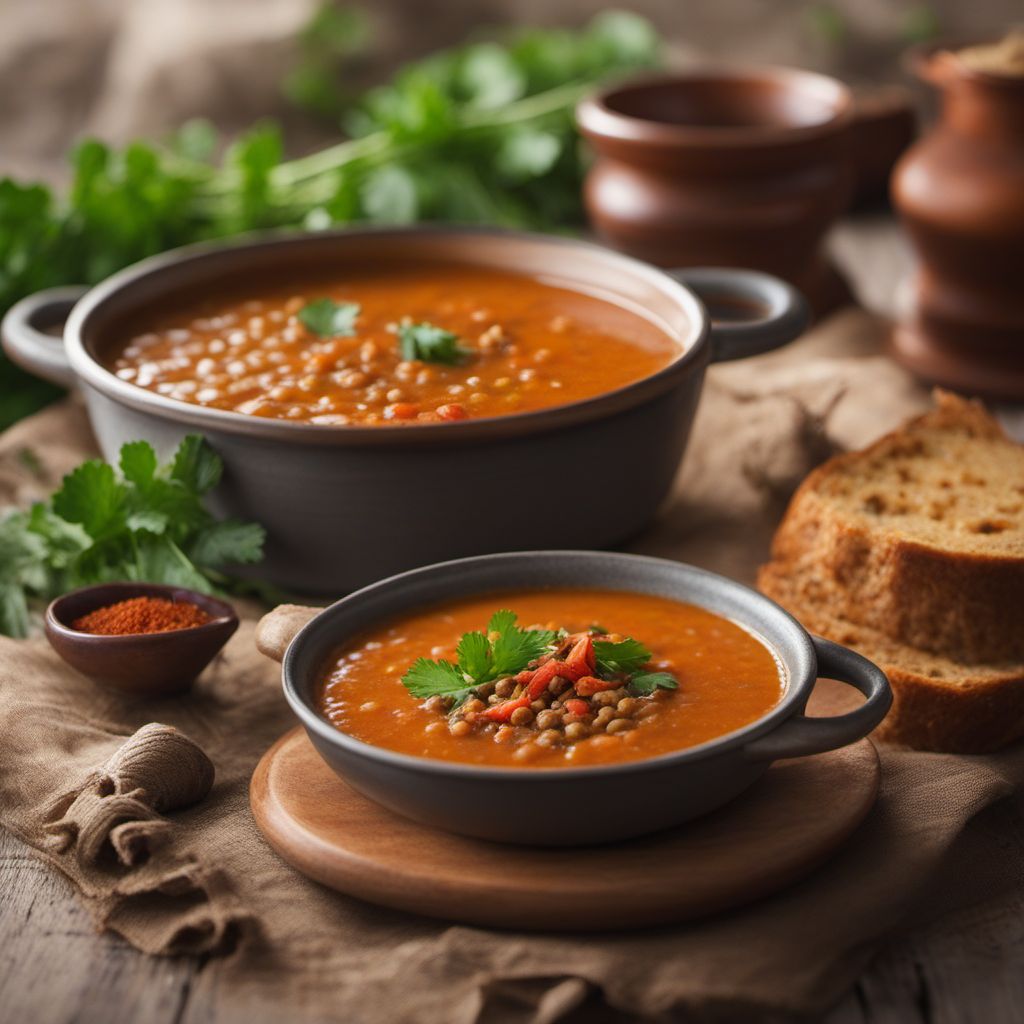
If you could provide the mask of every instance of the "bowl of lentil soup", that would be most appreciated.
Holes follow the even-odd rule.
[[[44,632],[53,649],[76,670],[100,683],[130,695],[141,697],[163,697],[186,691],[239,627],[239,618],[230,604],[218,598],[188,589],[160,584],[117,582],[84,587],[67,593],[49,603],[44,620]]]
[[[714,574],[667,560],[600,552],[530,552],[483,556],[414,570],[366,588],[320,612],[296,633],[283,656],[284,693],[323,759],[353,788],[399,814],[440,829],[502,842],[561,845],[614,841],[677,825],[719,807],[755,782],[775,759],[833,750],[865,736],[884,717],[892,698],[883,672],[852,651],[808,635],[784,610],[751,589]],[[807,718],[802,714],[818,675],[845,681],[868,698],[854,712],[830,718]]]
[[[269,532],[261,574],[300,593],[338,593],[417,565],[504,548],[602,547],[642,529],[667,492],[682,455],[708,362],[766,351],[793,338],[807,321],[802,300],[789,287],[765,275],[733,270],[690,270],[668,273],[588,242],[494,230],[429,226],[266,236],[192,247],[155,257],[111,277],[75,300],[67,288],[30,297],[9,311],[2,329],[8,354],[37,373],[81,386],[99,444],[109,459],[124,441],[144,438],[162,452],[186,434],[199,428],[224,461],[225,477],[213,497],[218,512],[263,522]],[[541,482],[570,479],[598,487],[602,500],[576,503],[572,515],[554,515]],[[629,479],[621,487],[600,487],[601,476],[615,459],[629,460]],[[712,319],[707,306],[748,309],[748,320]],[[529,501],[508,499],[523,481],[531,481]],[[53,336],[54,323],[70,309],[62,340]]]

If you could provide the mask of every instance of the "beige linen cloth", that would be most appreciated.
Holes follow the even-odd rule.
[[[292,722],[279,691],[278,667],[256,654],[251,617],[187,698],[138,704],[107,692],[66,667],[41,640],[0,642],[0,820],[72,880],[101,926],[148,953],[209,953],[227,956],[210,1011],[220,1019],[275,1019],[436,1024],[557,1020],[577,1009],[603,1006],[599,1019],[667,1019],[672,1010],[689,1020],[770,1019],[825,1008],[849,986],[883,939],[908,925],[956,912],[993,935],[1022,912],[1024,747],[987,757],[961,757],[882,750],[883,780],[879,804],[842,852],[806,880],[770,898],[714,919],[637,934],[532,935],[451,925],[370,906],[311,883],[280,861],[259,836],[248,809],[247,786],[258,757]],[[685,560],[750,581],[794,483],[834,447],[863,444],[927,405],[928,397],[876,353],[880,325],[867,314],[846,310],[784,353],[712,370],[679,484],[655,525],[630,548]],[[0,442],[0,500],[24,501],[50,490],[61,474],[89,452],[86,420],[79,406],[68,402],[14,428]],[[114,762],[95,775],[134,730],[152,721],[177,726],[209,755],[217,772],[210,795],[193,806],[161,816],[147,808],[138,779],[161,768],[145,754],[134,755],[131,779]],[[102,777],[137,812],[108,820],[109,841],[98,843],[81,786]],[[182,780],[203,790],[202,757],[189,755]],[[23,453],[28,447],[44,462],[40,471]]]

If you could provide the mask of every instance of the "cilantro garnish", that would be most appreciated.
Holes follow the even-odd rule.
[[[457,665],[445,660],[434,661],[422,657],[416,660],[402,679],[402,683],[414,697],[424,698],[436,695],[453,696],[457,704],[462,702],[475,687],[494,680],[516,674],[549,650],[557,638],[555,631],[523,629],[516,625],[517,616],[509,610],[500,610],[492,616],[485,632],[468,632],[462,636],[456,649]]]
[[[199,435],[190,435],[183,440],[170,464],[160,468],[154,449],[145,441],[130,442],[121,448],[118,472],[101,459],[88,460],[67,475],[49,502],[36,503],[29,511],[14,511],[0,520],[0,633],[22,637],[29,630],[28,600],[49,599],[75,587],[116,580],[165,583],[208,592],[227,581],[220,571],[229,564],[258,562],[262,556],[264,529],[255,523],[216,520],[203,506],[203,496],[220,481],[221,460]]]
[[[595,640],[593,645],[599,674],[630,674],[638,671],[649,662],[652,656],[651,651],[641,643],[631,638],[626,638],[616,643],[609,641]]]
[[[360,304],[352,302],[339,303],[329,298],[320,298],[305,305],[298,313],[298,320],[310,331],[322,337],[346,337],[355,335],[355,323],[361,311]]]
[[[399,324],[397,330],[400,353],[403,360],[412,361],[416,360],[453,365],[461,361],[472,352],[461,346],[459,335],[427,322]]]
[[[639,673],[632,676],[627,685],[629,692],[634,696],[649,696],[659,689],[673,690],[678,689],[678,682],[674,676],[665,672],[655,672],[653,673]]]

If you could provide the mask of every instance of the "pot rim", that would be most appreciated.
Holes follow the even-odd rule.
[[[288,442],[296,441],[350,447],[428,443],[456,444],[493,438],[529,435],[606,417],[635,407],[666,392],[693,370],[711,361],[710,318],[698,295],[663,270],[588,240],[475,225],[459,226],[424,224],[321,231],[275,231],[254,233],[181,247],[143,260],[116,273],[90,289],[75,305],[65,327],[65,350],[77,379],[118,404],[202,429]],[[654,286],[681,309],[691,329],[689,338],[662,326],[680,352],[661,370],[608,392],[582,400],[535,411],[444,423],[404,424],[398,427],[330,425],[265,418],[189,404],[139,387],[117,377],[94,357],[84,343],[91,319],[103,305],[136,285],[188,262],[229,260],[232,254],[263,248],[287,248],[326,239],[353,244],[368,238],[419,238],[432,235],[442,238],[496,238],[587,252]],[[562,286],[582,290],[583,282],[575,281]]]
[[[696,149],[749,149],[785,146],[833,135],[852,121],[853,99],[851,90],[838,79],[814,71],[775,65],[754,65],[708,62],[678,72],[666,72],[630,78],[608,86],[581,101],[576,111],[577,123],[586,136],[598,144],[603,141]],[[811,87],[818,93],[833,93],[831,116],[821,121],[803,125],[723,126],[678,124],[622,113],[610,105],[610,101],[625,93],[647,88],[704,82],[708,83],[744,81],[780,84],[792,90]]]
[[[772,731],[803,709],[817,679],[817,660],[811,637],[798,621],[775,602],[746,585],[689,564],[661,558],[617,552],[564,550],[558,551],[508,552],[447,561],[397,574],[356,591],[324,609],[300,629],[289,644],[282,662],[282,684],[285,698],[307,732],[348,753],[398,769],[443,777],[467,777],[482,780],[540,783],[558,779],[565,781],[638,773],[674,767],[740,751],[749,741]],[[650,574],[663,568],[684,578],[703,581],[721,593],[729,593],[764,612],[792,650],[788,657],[780,648],[782,644],[739,619],[732,620],[764,642],[776,659],[784,676],[784,692],[778,703],[757,719],[747,725],[693,747],[620,764],[562,768],[505,768],[444,761],[401,753],[354,738],[327,722],[316,710],[311,700],[312,686],[297,678],[302,648],[316,642],[316,634],[338,614],[364,600],[395,594],[422,582],[441,581],[455,575],[467,576],[473,568],[528,562],[542,563],[567,558],[587,562],[601,561],[607,563],[614,579],[616,566],[638,566]],[[384,613],[374,619],[377,625],[397,613]],[[459,596],[466,597],[479,592],[470,585]],[[436,600],[455,599],[457,595],[450,593]],[[335,639],[330,646],[336,649],[340,641]],[[322,657],[315,671],[322,669]]]

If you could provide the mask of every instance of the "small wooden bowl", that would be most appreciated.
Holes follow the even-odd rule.
[[[168,585],[119,582],[81,588],[55,599],[46,610],[44,629],[51,646],[65,661],[84,675],[124,693],[142,697],[166,696],[186,691],[236,630],[240,621],[231,604],[202,593]],[[199,607],[213,618],[201,626],[150,634],[98,635],[74,630],[70,623],[96,609],[129,599],[144,596],[191,603]]]

